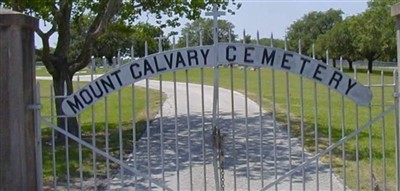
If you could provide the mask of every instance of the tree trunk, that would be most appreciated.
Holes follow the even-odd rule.
[[[353,61],[352,60],[348,60],[349,68],[350,71],[354,71],[353,65]]]
[[[57,119],[57,125],[61,128],[76,136],[78,136],[79,129],[78,122],[76,118],[77,117],[63,117],[64,114],[62,110],[62,103],[64,99],[65,98],[61,96],[69,95],[73,93],[73,86],[72,79],[73,75],[72,73],[71,75],[69,71],[59,71],[58,70],[57,75],[53,75],[53,84],[55,96],[56,96],[55,100]],[[64,141],[66,136],[61,133],[57,133],[57,141]]]
[[[333,65],[333,67],[337,68],[336,67],[336,59],[334,58],[332,59]]]
[[[320,58],[316,58],[318,59],[324,63],[327,64],[326,59],[325,57],[321,56]]]
[[[106,59],[109,66],[112,66],[113,64],[113,57],[111,56],[106,56]]]
[[[368,59],[368,70],[371,74],[372,72],[373,66],[372,63],[373,65],[373,60],[372,59]]]

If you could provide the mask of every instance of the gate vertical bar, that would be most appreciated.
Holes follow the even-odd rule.
[[[96,133],[95,114],[95,108],[93,104],[91,107],[91,111],[92,135],[92,145],[95,146],[96,146]],[[92,163],[93,177],[94,185],[94,190],[97,190],[97,163],[96,154],[93,150],[92,153]],[[90,71],[90,75],[91,83],[94,79],[94,73],[95,61],[94,56],[91,57]],[[79,129],[81,129],[80,127]],[[80,134],[79,136],[81,136]]]
[[[301,160],[303,163],[305,160],[305,141],[304,136],[305,138],[304,131],[304,89],[303,78],[304,77],[300,76],[300,119],[301,137],[301,145],[302,149]],[[306,180],[305,175],[306,175],[305,168],[302,168],[302,190],[304,191],[306,190],[305,181]],[[298,44],[298,51],[301,56],[302,53],[302,48],[301,39],[299,39]]]
[[[34,98],[34,102],[30,109],[34,109],[34,119],[35,117],[34,126],[35,124],[36,149],[37,177],[41,177],[39,178],[37,180],[37,189],[39,190],[43,190],[43,183],[42,176],[43,170],[42,147],[42,137],[40,125],[40,111],[41,107],[40,96],[40,85],[38,81],[35,87]]]
[[[78,144],[78,153],[79,167],[80,185],[80,189],[83,189],[83,164],[82,159],[83,161],[82,150],[82,145],[80,144]],[[82,130],[81,126],[82,122],[82,118],[80,114],[78,117],[78,138],[81,139],[82,139]],[[80,75],[77,75],[77,88],[80,89]],[[54,130],[53,127],[52,130]]]
[[[135,86],[134,82],[131,86],[131,98],[132,122],[132,145],[133,151],[132,149],[133,155],[133,165],[134,169],[137,169],[137,161],[136,154],[137,150],[136,145],[136,136],[137,138],[136,131],[136,102]],[[131,46],[131,61],[132,63],[135,59],[134,52],[134,48],[135,47]],[[137,182],[137,176],[135,173],[134,177],[134,181]],[[109,174],[107,170],[107,179],[109,179]],[[108,166],[107,164],[107,168],[108,170]],[[137,189],[136,185],[135,188],[136,189]],[[107,101],[106,98],[105,101]],[[108,163],[108,160],[107,161]]]
[[[163,105],[164,104],[160,104],[159,112],[160,118],[159,116],[160,134],[160,138],[161,162],[162,180],[164,183],[165,181],[165,167],[164,156],[165,158],[164,149],[164,136],[163,117]],[[163,77],[161,74],[159,77],[159,101],[162,103],[163,99]],[[158,37],[155,38],[158,40],[158,46],[159,52],[160,54],[163,50],[162,45],[164,37],[161,35]],[[165,190],[164,187],[163,190]]]
[[[346,146],[344,142],[342,145],[342,157],[343,165],[342,163],[343,181],[343,190],[345,191],[346,189],[347,180],[346,177],[346,149],[345,151]],[[345,137],[345,130],[346,132],[345,125],[345,111],[344,107],[345,107],[344,101],[344,97],[342,94],[341,99],[341,131],[342,137]],[[343,72],[343,64],[341,60],[341,64],[340,71]]]
[[[286,92],[285,90],[286,96],[286,113],[287,131],[288,150],[288,157],[289,167],[289,171],[292,170],[292,151],[291,132],[291,119],[290,115],[291,111],[290,92],[290,86],[289,73],[287,72],[285,72],[285,76]],[[289,190],[292,190],[293,188],[292,181],[292,177],[290,174],[289,179]],[[286,52],[288,50],[286,46],[285,49]]]
[[[331,118],[332,118],[331,93],[331,89],[328,88],[327,97],[328,95],[328,144],[331,145],[332,143],[332,122]],[[333,183],[332,185],[333,176],[332,167],[333,169],[332,162],[332,152],[329,152],[329,187],[331,191],[333,190]],[[329,60],[329,52],[330,51],[326,50],[326,61],[328,64]],[[334,57],[333,59],[335,59]]]
[[[383,190],[387,190],[386,187],[386,165],[386,126],[385,118],[382,118],[382,158],[383,164],[382,162],[383,182]],[[382,69],[381,74],[381,110],[382,112],[385,111],[385,90],[384,83],[385,85],[384,77],[384,73]],[[393,76],[395,76],[394,74]]]
[[[263,103],[262,94],[262,85],[261,80],[262,82],[261,72],[261,68],[260,66],[257,70],[258,74],[258,92],[259,110],[259,119],[260,125],[259,129],[260,143],[260,154],[261,172],[261,188],[264,187],[264,163],[263,156],[264,158],[263,149],[264,151],[263,146],[263,120],[262,115],[263,117],[262,106],[263,106],[262,101]],[[257,45],[259,45],[259,31],[257,31]]]
[[[247,81],[248,77],[247,73],[248,67],[246,66],[244,66],[244,85],[245,103],[245,118],[246,136],[245,146],[246,152],[246,167],[247,185],[247,190],[250,190],[250,173],[249,154],[249,134],[248,115],[248,83]],[[246,34],[245,30],[243,30],[243,44],[245,44]]]
[[[108,155],[110,150],[109,145],[109,134],[108,115],[108,99],[106,96],[104,99],[104,119],[105,123],[104,127],[105,131],[105,150]],[[106,162],[106,167],[107,185],[107,189],[109,189],[110,183],[110,161],[107,157]],[[108,64],[106,59],[103,55],[102,61],[103,67],[103,73],[106,73],[108,70]],[[135,176],[136,178],[136,175]]]
[[[71,183],[70,170],[69,153],[69,138],[67,136],[63,135],[61,136],[65,136],[65,153],[66,167],[67,185],[67,190],[70,190]],[[59,119],[64,120],[66,125],[65,126],[66,131],[69,132],[68,130],[69,126],[68,125],[68,121],[66,116],[59,117],[61,118]],[[62,97],[65,98],[67,95],[67,84],[68,83],[64,82],[64,93]]]
[[[55,131],[52,127],[51,133],[52,155],[52,165],[53,185],[52,185],[55,190],[57,187],[57,183],[56,174],[57,176],[56,167],[56,160],[55,143]],[[50,86],[50,111],[51,115],[50,116],[52,125],[53,123],[54,125],[54,117],[55,119],[54,112],[54,106],[55,100],[53,88],[53,83],[51,83]]]
[[[118,128],[119,146],[119,158],[122,162],[124,160],[124,156],[123,141],[122,116],[122,90],[118,90],[118,95],[117,93],[118,99]],[[121,188],[124,188],[124,169],[121,165],[120,167],[120,174]],[[119,58],[117,58],[117,64],[114,64],[114,66],[119,67],[118,61],[119,63]]]
[[[218,118],[217,114],[219,109],[219,97],[218,93],[219,89],[219,67],[215,65],[214,72],[214,93],[213,91],[214,96],[213,101],[212,125],[214,136],[217,129]],[[218,9],[218,5],[213,3],[213,7],[212,12],[208,12],[207,11],[206,16],[213,16],[213,33],[214,53],[215,51],[214,58],[214,64],[217,65],[218,59],[217,49],[218,47],[218,17],[222,15],[225,15],[225,12],[219,12]],[[214,172],[215,184],[215,188],[217,191],[220,190],[218,176],[217,158],[216,154],[217,154],[215,147],[214,149],[213,160]]]
[[[316,82],[313,82],[313,91],[314,109],[314,138],[315,150],[315,154],[318,154],[318,114],[318,102],[317,95],[318,89],[317,91],[317,86]],[[319,160],[316,160],[315,170],[316,172],[315,177],[316,175],[316,182],[317,182],[316,186],[316,190],[319,190]],[[312,48],[312,56],[314,60],[316,58],[315,51],[315,46],[313,43]]]
[[[201,105],[202,111],[201,110],[202,120],[202,143],[203,161],[203,181],[204,191],[208,190],[207,189],[207,180],[206,161],[206,157],[205,138],[205,110],[204,91],[204,68],[201,68],[200,70],[201,82],[201,97],[202,97],[201,101]],[[203,46],[203,37],[202,28],[200,28],[199,31],[199,46]]]
[[[360,190],[360,170],[359,151],[359,136],[360,135],[356,134],[356,146],[355,144],[356,152],[356,169],[357,186],[357,190]],[[355,125],[357,130],[359,129],[359,105],[357,104],[355,104],[355,123],[356,121]],[[357,69],[355,66],[354,73],[354,78],[356,81],[358,76],[357,72]]]
[[[193,178],[192,173],[193,175],[192,162],[191,143],[191,135],[190,116],[190,104],[189,89],[189,85],[188,70],[185,70],[185,76],[186,94],[186,107],[187,113],[186,117],[187,121],[188,139],[187,138],[188,144],[188,149],[189,167],[189,180],[190,190],[193,190]],[[186,48],[190,47],[189,46],[189,34],[187,33],[185,34],[186,42]]]
[[[177,102],[177,94],[176,77],[176,73],[174,70],[173,74],[173,78],[174,94],[174,120],[175,138],[175,145],[176,169],[177,178],[176,181],[177,190],[179,191],[180,189],[180,177],[179,170],[180,166],[179,161],[179,150],[178,137],[179,139],[178,132],[178,121]],[[173,36],[173,49],[175,49],[175,36]]]
[[[395,133],[396,133],[395,137],[396,141],[396,182],[397,190],[399,190],[400,188],[400,169],[399,171],[400,165],[400,153],[399,146],[400,148],[399,141],[399,113],[399,109],[400,105],[398,93],[399,87],[396,87],[397,88],[395,93],[397,94],[395,97],[395,104],[396,110],[395,108],[396,114],[396,127],[395,125],[396,130]],[[397,53],[398,71],[400,70],[400,3],[397,3],[391,7],[391,15],[396,17],[396,26],[397,46]],[[397,86],[400,84],[400,81],[398,77],[398,72],[397,73],[396,77],[397,79]]]
[[[146,105],[146,127],[147,145],[147,156],[148,162],[147,160],[148,170],[148,175],[151,179],[152,178],[151,167],[151,162],[150,143],[150,139],[151,135],[150,126],[150,110],[149,105],[150,101],[149,88],[149,80],[148,77],[145,81],[146,85],[145,84]],[[148,43],[149,42],[145,41],[145,56],[148,56]],[[148,189],[151,189],[152,185],[152,183],[153,182],[149,181]]]
[[[235,120],[235,110],[234,103],[235,105],[234,96],[234,82],[233,78],[234,74],[233,71],[234,63],[230,63],[230,80],[231,106],[231,119],[232,127],[231,125],[232,131],[232,135],[233,145],[232,143],[233,151],[233,167],[234,191],[238,190],[237,189],[236,177],[237,173],[236,174],[237,166],[236,168],[237,162],[236,142],[236,132],[235,127],[236,129]],[[232,41],[231,31],[232,29],[230,27],[229,32],[229,43],[233,42]]]
[[[373,134],[372,130],[372,126],[373,125],[369,126],[368,136],[369,152],[370,173],[370,189],[373,190],[375,182],[374,178],[373,161],[373,148],[372,138]],[[370,71],[367,71],[367,85],[371,90],[371,75]],[[371,104],[368,108],[368,120],[371,121],[372,117],[372,109]],[[382,86],[384,85],[382,84],[381,84]],[[384,119],[384,118],[385,117],[381,118]],[[383,136],[382,139],[384,139]],[[383,126],[382,128],[384,128]]]

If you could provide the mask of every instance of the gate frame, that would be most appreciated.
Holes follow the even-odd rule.
[[[399,111],[400,103],[399,98],[400,100],[400,91],[399,93],[400,87],[400,81],[399,77],[400,65],[400,3],[397,3],[391,7],[391,16],[395,17],[396,19],[396,29],[397,49],[397,70],[396,77],[397,83],[396,92],[394,93],[395,101],[395,109],[396,115],[395,113],[396,121],[396,125],[395,127],[396,129],[395,134],[396,132],[395,138],[396,136],[396,182],[397,190],[399,190],[400,188],[400,169],[399,171],[400,165],[400,136],[399,127],[400,129],[399,121],[400,115]]]

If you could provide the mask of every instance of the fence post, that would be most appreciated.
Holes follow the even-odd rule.
[[[28,107],[34,103],[35,66],[34,61],[34,29],[38,23],[37,19],[20,13],[5,9],[0,8],[0,73],[1,77],[0,84],[0,191],[17,190],[38,190],[38,181],[42,178],[37,176],[35,133],[34,125],[35,125],[34,111]]]
[[[394,93],[396,93],[395,97],[396,103],[395,101],[396,107],[396,137],[396,185],[397,189],[395,190],[400,190],[400,140],[399,123],[400,115],[399,111],[400,105],[399,98],[400,100],[399,93],[400,87],[396,87],[397,92]],[[397,85],[400,86],[399,71],[400,73],[400,3],[397,3],[391,7],[391,15],[395,17],[396,17],[396,26],[397,46],[397,66],[398,68],[396,78],[397,76]]]

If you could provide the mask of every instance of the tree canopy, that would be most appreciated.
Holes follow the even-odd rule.
[[[161,28],[151,25],[147,23],[138,23],[133,27],[132,40],[131,40],[133,48],[134,48],[135,56],[140,57],[146,56],[145,55],[145,42],[149,43],[148,44],[148,54],[152,54],[158,52],[159,50],[157,37],[161,37],[165,39],[162,42],[162,48],[164,49],[168,49],[170,48],[170,44],[167,38],[169,36],[165,36],[164,33]]]
[[[203,45],[213,45],[213,19],[208,19],[200,18],[192,22],[185,24],[181,31],[182,36],[179,38],[178,42],[177,47],[186,47],[186,34],[189,38],[189,45],[194,46],[198,46],[200,43],[200,30],[202,34]],[[230,38],[233,43],[238,36],[234,33],[234,26],[231,22],[224,20],[218,20],[218,28],[219,26],[218,36],[219,42],[229,42],[229,31],[231,34]]]
[[[314,11],[309,13],[305,15],[300,19],[291,24],[288,29],[287,36],[289,44],[289,48],[292,49],[297,50],[298,39],[302,41],[302,47],[304,54],[312,54],[312,46],[316,41],[319,35],[324,34],[332,28],[338,23],[342,21],[342,17],[343,11],[339,10],[330,9],[324,12],[320,11]]]
[[[395,18],[391,17],[390,12],[390,8],[397,0],[372,0],[368,2],[368,9],[364,12],[354,16],[348,17],[343,20],[341,18],[342,11],[338,10],[329,10],[325,13],[321,12],[312,12],[304,16],[299,20],[295,22],[290,26],[287,34],[290,41],[290,46],[293,48],[297,40],[301,39],[304,47],[310,55],[310,46],[315,42],[317,54],[322,56],[327,49],[332,59],[337,59],[342,55],[349,63],[350,69],[352,69],[352,62],[359,59],[364,59],[368,61],[368,70],[372,72],[372,64],[374,60],[379,59],[385,61],[391,61],[396,57],[395,24]]]
[[[363,13],[355,17],[356,21],[352,27],[352,31],[355,33],[356,39],[356,44],[357,50],[360,56],[368,61],[368,68],[372,73],[372,62],[377,59],[389,61],[395,58],[396,48],[395,22],[395,18],[390,16],[390,6],[397,1],[391,0],[383,0],[379,1],[370,1],[368,4],[369,8]]]
[[[353,26],[355,21],[354,22],[354,17],[350,17],[339,23],[325,34],[321,35],[317,38],[316,45],[316,52],[319,54],[324,54],[326,50],[329,50],[329,56],[333,59],[338,59],[342,57],[348,61],[350,70],[353,70],[353,66],[352,63],[360,58],[357,52],[355,32],[354,34],[351,30],[351,26]]]
[[[112,59],[116,56],[119,51],[123,55],[130,55],[132,46],[134,49],[135,57],[143,57],[145,54],[145,41],[148,45],[148,54],[158,52],[158,42],[155,37],[164,37],[163,30],[159,27],[146,23],[140,22],[132,26],[125,22],[114,22],[108,27],[103,34],[98,37],[94,43],[93,56],[98,57],[106,57],[109,63],[112,63]],[[75,57],[82,48],[84,40],[82,34],[88,28],[89,18],[90,17],[86,16],[80,18],[80,20],[71,24],[71,46],[70,57]],[[163,49],[169,49],[170,45],[169,41],[166,39],[163,43]]]
[[[278,48],[284,49],[285,47],[285,41],[281,39],[275,39],[272,37],[270,38],[263,38],[259,39],[259,44],[262,45],[267,46],[271,46],[271,38],[273,38],[272,41],[272,46]],[[256,40],[252,40],[251,42],[255,44],[257,43]]]

